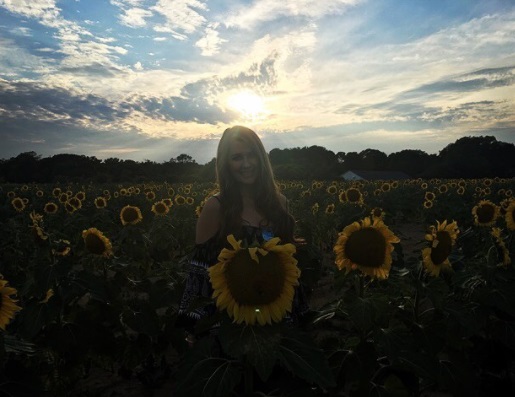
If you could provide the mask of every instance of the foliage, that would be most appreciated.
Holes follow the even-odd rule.
[[[511,177],[515,176],[515,144],[497,141],[494,136],[463,137],[445,147],[438,155],[426,153],[420,150],[405,149],[388,155],[376,149],[366,149],[359,152],[335,152],[319,146],[301,147],[271,150],[269,156],[276,176],[281,179],[288,180],[311,179],[324,180],[336,179],[347,170],[390,171],[401,171],[414,178],[448,178]],[[111,158],[101,160],[93,156],[69,154],[59,154],[44,158],[33,152],[26,152],[10,159],[0,160],[0,181],[15,183],[28,183],[32,182],[45,183],[66,182],[85,183],[91,181],[98,183],[141,183],[154,181],[175,183],[192,181],[206,182],[215,180],[215,158],[203,165],[198,164],[189,154],[182,154],[165,162],[159,163],[148,160],[141,162]]]
[[[485,198],[506,209],[512,200],[515,181],[503,178],[463,179],[434,179],[397,181],[282,180],[280,186],[297,221],[297,258],[302,272],[301,281],[310,296],[320,295],[319,288],[331,284],[325,302],[318,304],[297,324],[285,322],[271,326],[248,326],[233,324],[223,312],[198,324],[196,342],[191,348],[185,340],[185,326],[179,322],[177,313],[194,238],[196,212],[215,187],[211,183],[81,184],[67,183],[39,184],[4,184],[0,186],[0,273],[17,292],[17,303],[22,309],[0,334],[0,383],[10,395],[71,395],[81,380],[93,377],[96,368],[112,372],[112,377],[138,378],[148,388],[159,387],[166,378],[173,382],[175,395],[222,396],[251,394],[264,395],[347,396],[369,395],[388,396],[418,395],[431,392],[458,395],[512,395],[515,358],[514,232],[503,216],[494,222],[501,230],[498,239],[490,227],[475,226],[471,208]],[[393,254],[394,262],[387,280],[372,280],[355,271],[339,272],[334,264],[333,247],[339,232],[347,225],[371,215],[373,208],[381,207],[384,221],[394,232],[403,222],[426,226],[445,220],[456,221],[461,231],[449,259],[453,270],[433,278],[424,270],[421,255],[408,256],[402,234]],[[93,227],[101,231],[112,243],[113,256],[101,256],[90,253],[83,244],[82,231]],[[122,226],[120,210],[129,204],[141,209],[142,222]],[[56,187],[70,197],[86,194],[79,208],[67,211],[54,193]],[[154,202],[170,198],[170,212],[159,216],[150,211]],[[55,214],[46,213],[43,206],[51,200],[60,207]],[[106,208],[97,208],[93,202],[100,196],[107,198]],[[18,196],[26,206],[18,211],[11,203]],[[351,201],[350,188],[363,200]],[[426,243],[421,232],[420,247]]]

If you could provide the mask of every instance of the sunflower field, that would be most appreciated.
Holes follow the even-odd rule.
[[[110,386],[127,382],[135,385],[131,395],[222,396],[324,396],[515,395],[515,179],[497,178],[449,180],[319,181],[279,181],[296,221],[296,244],[284,244],[273,238],[263,245],[245,246],[228,235],[229,248],[220,252],[219,263],[208,270],[215,293],[210,301],[195,301],[197,308],[214,301],[219,309],[214,315],[197,322],[194,335],[188,334],[179,319],[178,311],[194,247],[195,223],[205,200],[217,190],[215,183],[147,183],[135,185],[65,184],[0,184],[0,396],[100,396],[117,395]],[[288,321],[295,288],[301,286],[309,298],[310,310],[296,322]]]

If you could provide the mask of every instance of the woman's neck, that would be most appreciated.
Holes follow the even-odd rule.
[[[254,186],[252,185],[240,185],[240,192],[241,196],[244,201],[250,201],[254,202],[255,192]]]

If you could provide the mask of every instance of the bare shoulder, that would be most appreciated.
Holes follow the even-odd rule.
[[[198,244],[202,243],[208,240],[216,234],[220,227],[221,217],[221,207],[220,203],[218,199],[212,196],[205,202],[199,217],[197,221],[195,241]]]
[[[208,198],[204,204],[201,214],[205,211],[203,210],[219,212],[221,208],[221,205],[218,197],[216,196],[212,196]]]

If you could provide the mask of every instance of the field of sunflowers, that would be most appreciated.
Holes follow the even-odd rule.
[[[450,395],[454,396],[515,395],[515,275],[513,259],[515,251],[515,179],[486,178],[465,180],[311,181],[280,181],[280,187],[297,222],[297,244],[284,244],[273,238],[261,245],[245,246],[228,235],[228,245],[210,271],[218,313],[196,324],[194,344],[178,320],[178,308],[188,271],[190,253],[194,246],[195,222],[205,199],[216,191],[216,184],[203,183],[116,185],[81,184],[27,185],[0,184],[0,396],[117,396],[108,383],[136,382],[141,387],[133,395],[158,395],[162,389],[176,396],[389,396]],[[287,321],[296,285],[302,285],[310,300],[310,311],[297,322]],[[406,225],[415,225],[420,234],[406,235]],[[97,384],[100,372],[108,382]]]

